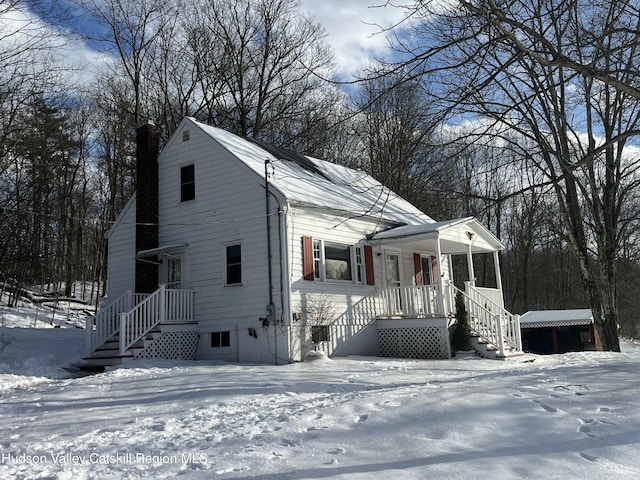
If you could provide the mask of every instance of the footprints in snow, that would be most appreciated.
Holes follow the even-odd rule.
[[[333,455],[338,455],[342,454],[346,452],[346,449],[345,449],[341,447],[337,447],[327,451],[328,454]],[[332,458],[325,462],[323,464],[330,465],[338,463],[338,457],[332,457]]]
[[[602,429],[608,426],[615,426],[615,422],[610,421],[607,417],[611,411],[611,407],[599,406],[593,417],[579,417],[579,425],[577,432],[589,439],[595,439],[600,437],[600,433]],[[552,414],[557,414],[561,413],[566,414],[571,412],[566,412],[539,399],[530,398],[532,393],[524,389],[519,392],[510,393],[515,398],[528,400],[543,411]],[[552,400],[562,397],[557,393],[564,392],[573,393],[575,397],[583,396],[586,389],[583,385],[564,385],[553,389],[555,393],[549,393],[548,397]],[[583,451],[578,453],[581,458],[590,462],[597,462],[602,461],[597,456]]]
[[[615,423],[602,418],[580,418],[580,427],[578,428],[578,432],[590,438],[598,438],[597,430],[597,426],[604,425],[613,426]],[[599,460],[596,456],[582,451],[579,455],[584,459],[591,462],[595,462]],[[612,410],[608,407],[599,407],[597,412],[601,414],[607,414]]]
[[[557,413],[558,409],[538,400],[533,400],[533,404],[534,403],[538,405],[545,411],[551,413]]]

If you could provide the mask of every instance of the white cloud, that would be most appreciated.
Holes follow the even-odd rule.
[[[302,9],[323,24],[328,34],[326,41],[333,47],[336,59],[341,76],[350,76],[358,72],[363,66],[377,56],[383,56],[388,47],[387,34],[381,29],[390,27],[404,18],[406,12],[403,8],[386,5],[383,0],[302,0]]]
[[[69,84],[85,83],[91,81],[99,69],[103,67],[108,58],[104,55],[89,47],[80,37],[44,21],[22,4],[15,4],[17,6],[0,11],[0,59],[4,62],[21,62],[26,65],[35,62],[46,66],[51,72],[56,71],[62,72]]]
[[[403,19],[405,12],[403,8],[386,5],[384,0],[302,0],[302,11],[313,17],[323,25],[327,32],[326,40],[333,48],[337,64],[338,74],[342,79],[348,80],[358,73],[364,66],[376,57],[382,57],[389,48],[386,34],[383,30]],[[73,79],[83,82],[87,81],[98,71],[102,70],[109,61],[109,55],[96,51],[76,36],[55,38],[58,31],[28,10],[13,10],[0,13],[0,25],[3,32],[12,32],[11,35],[0,35],[0,51],[3,47],[12,49],[11,43],[33,37],[35,31],[46,32],[49,36],[49,41],[56,47],[58,63],[71,68]]]

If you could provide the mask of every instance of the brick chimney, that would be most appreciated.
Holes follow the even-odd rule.
[[[159,142],[159,129],[154,123],[149,122],[137,129],[136,145],[136,252],[157,248],[159,240],[158,215],[158,164]],[[135,271],[135,288],[137,293],[151,293],[158,288],[158,265],[144,261],[136,260]]]

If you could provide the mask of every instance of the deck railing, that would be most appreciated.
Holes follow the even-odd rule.
[[[190,290],[180,290],[168,289],[162,285],[157,291],[147,297],[128,312],[120,314],[119,323],[120,336],[119,341],[120,354],[124,355],[128,349],[143,337],[158,324],[168,321],[189,321],[193,319],[193,300],[194,292]]]

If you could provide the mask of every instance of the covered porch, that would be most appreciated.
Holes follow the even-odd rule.
[[[419,345],[410,348],[418,358],[449,358],[452,354],[449,347],[449,330],[455,321],[455,297],[459,293],[463,296],[467,310],[472,334],[495,347],[498,356],[505,356],[509,350],[521,351],[519,319],[504,309],[499,253],[505,246],[472,216],[449,221],[399,227],[376,234],[370,239],[383,267],[383,285],[377,291],[377,324],[381,354],[406,352],[408,343],[424,344],[426,340],[439,345],[436,349]],[[473,255],[488,254],[493,262],[492,285],[477,286]],[[454,260],[466,267],[466,272],[454,271]],[[456,279],[454,272],[462,278]],[[398,341],[390,341],[391,336]]]

